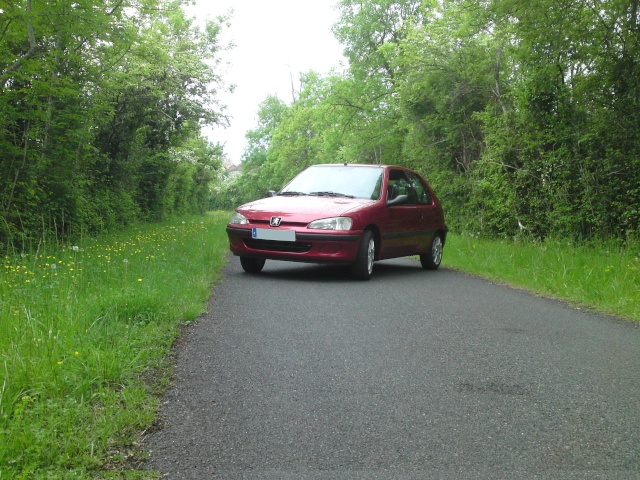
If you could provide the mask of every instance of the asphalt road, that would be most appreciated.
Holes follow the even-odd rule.
[[[188,330],[177,349],[176,377],[162,408],[163,426],[144,441],[151,458],[146,466],[174,479],[640,479],[640,328],[630,323],[578,310],[570,306],[443,268],[435,272],[423,271],[416,260],[402,259],[376,263],[371,282],[352,281],[343,270],[325,266],[269,262],[260,276],[242,273],[237,257],[230,259],[223,282],[214,288],[208,314]]]

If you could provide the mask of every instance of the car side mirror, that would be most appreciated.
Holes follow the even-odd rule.
[[[387,206],[392,206],[401,205],[408,202],[410,196],[406,195],[399,195],[392,199],[387,201]]]
[[[276,191],[272,190],[269,190],[268,193],[268,197],[271,197],[276,196]]]

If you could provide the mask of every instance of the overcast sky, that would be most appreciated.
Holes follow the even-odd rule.
[[[234,94],[221,96],[222,103],[227,104],[227,114],[232,117],[229,128],[208,133],[211,139],[224,144],[229,160],[238,164],[246,144],[244,137],[246,131],[256,127],[258,105],[270,94],[290,103],[292,98],[292,76],[295,88],[299,91],[299,73],[313,70],[325,74],[332,68],[340,69],[343,62],[342,48],[330,31],[339,14],[335,6],[337,0],[197,0],[196,6],[188,10],[190,14],[202,19],[215,17],[233,10],[230,27],[224,32],[223,41],[234,41],[236,46],[223,57],[231,63],[222,77],[229,83],[236,84]]]

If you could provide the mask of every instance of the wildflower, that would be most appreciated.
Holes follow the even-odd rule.
[[[142,282],[142,279],[140,278],[139,277],[138,282]]]
[[[73,246],[72,249],[74,252],[78,252],[80,250],[78,246]]]
[[[123,259],[123,262],[126,266],[129,262],[128,259],[124,258],[126,259]]]
[[[75,351],[75,356],[78,356],[79,354],[79,352],[77,351]]]
[[[50,265],[50,267],[52,270],[56,270],[57,269],[57,265],[54,263]]]
[[[62,365],[63,363],[63,361],[58,361],[57,363],[58,365]]]

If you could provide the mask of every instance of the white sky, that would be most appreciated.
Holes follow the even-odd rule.
[[[227,105],[226,113],[231,117],[231,126],[223,130],[205,131],[211,140],[224,144],[228,159],[238,165],[246,145],[245,132],[256,127],[258,106],[269,94],[274,95],[290,104],[292,99],[292,76],[296,91],[299,91],[299,73],[313,70],[325,75],[332,68],[340,69],[343,62],[342,48],[331,32],[332,25],[337,21],[339,13],[335,5],[337,0],[196,0],[196,5],[187,11],[190,15],[200,19],[211,18],[233,11],[231,25],[223,34],[223,42],[232,41],[237,45],[222,57],[230,63],[223,77],[227,83],[236,84],[236,89],[232,95],[220,95],[221,103]]]

